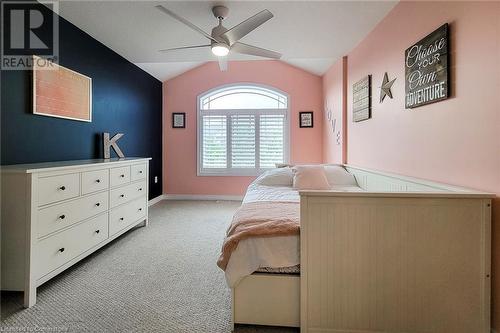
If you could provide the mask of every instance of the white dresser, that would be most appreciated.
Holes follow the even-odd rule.
[[[149,158],[127,158],[121,159],[69,161],[5,166],[1,166],[1,290],[24,291],[24,305],[31,308],[36,302],[36,288],[80,260],[135,226],[141,224],[148,225],[148,184]]]

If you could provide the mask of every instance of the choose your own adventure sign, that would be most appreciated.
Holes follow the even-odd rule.
[[[448,59],[449,50],[448,25],[447,23],[442,26],[409,48],[405,52],[405,92],[406,100],[405,104],[406,108],[413,108],[439,101],[446,99],[449,95],[449,82]]]

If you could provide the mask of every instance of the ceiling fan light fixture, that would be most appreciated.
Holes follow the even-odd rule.
[[[229,47],[226,44],[222,43],[213,43],[211,47],[212,52],[214,55],[219,57],[228,55],[229,51]]]

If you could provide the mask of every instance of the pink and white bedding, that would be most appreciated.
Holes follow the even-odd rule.
[[[290,236],[266,237],[252,237],[240,241],[228,260],[225,271],[225,275],[227,283],[230,287],[236,286],[243,277],[250,275],[262,267],[278,268],[295,266],[300,263],[300,240],[299,235],[288,235]],[[300,199],[298,191],[293,189],[291,185],[287,186],[269,186],[259,184],[259,178],[249,186],[246,194],[243,200],[243,204],[254,202],[294,202],[298,203]],[[362,191],[358,186],[350,185],[343,185],[341,186],[332,186],[332,190],[345,191]]]
[[[251,238],[262,237],[278,237],[283,236],[298,235],[300,231],[300,218],[299,203],[292,202],[257,201],[243,204],[236,212],[233,217],[232,222],[227,231],[220,256],[217,264],[221,269],[225,270],[232,253],[237,247],[240,241]]]

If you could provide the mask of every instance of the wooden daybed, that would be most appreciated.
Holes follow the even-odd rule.
[[[246,277],[233,288],[232,296],[233,323],[300,327],[302,333],[346,332],[485,333],[490,331],[490,244],[491,200],[495,195],[438,183],[345,165],[346,169],[355,176],[363,192],[300,191],[301,219],[300,252],[300,275],[255,273]]]

